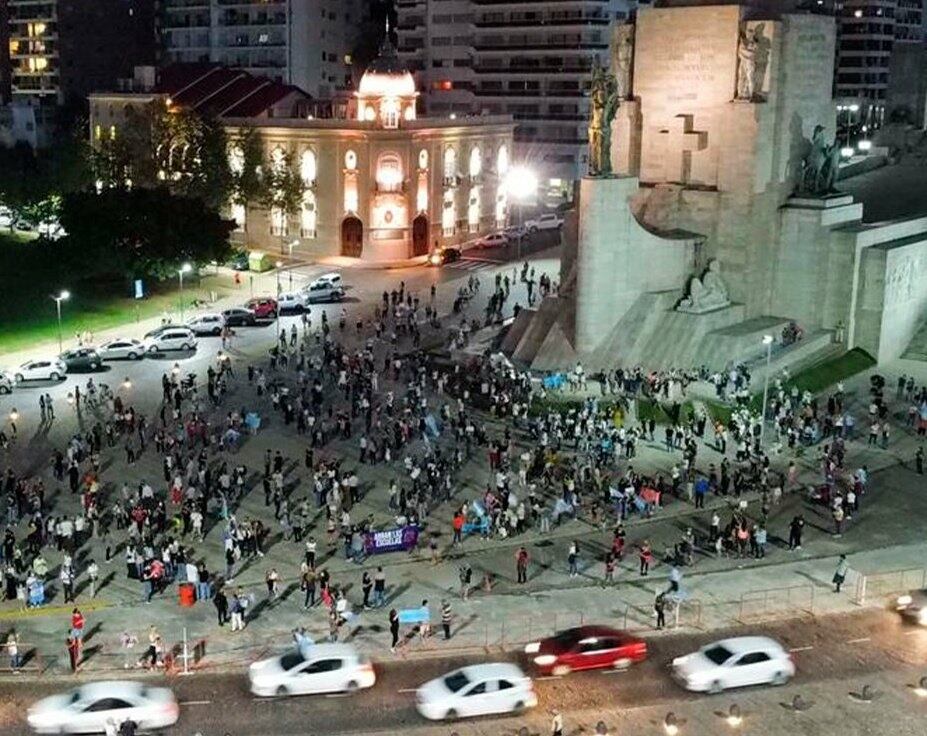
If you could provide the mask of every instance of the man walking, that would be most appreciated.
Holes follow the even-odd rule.
[[[842,585],[844,582],[849,569],[845,554],[841,554],[838,560],[837,566],[832,581],[835,587],[834,592],[840,594]]]
[[[450,605],[445,598],[441,603],[441,621],[445,640],[449,640],[451,636],[451,628],[452,610]]]
[[[527,549],[523,546],[521,546],[516,553],[516,561],[517,583],[524,584],[527,582],[527,570],[529,559],[529,555]]]
[[[789,532],[789,551],[801,549],[802,534],[804,523],[803,517],[800,515],[796,515],[790,523]]]

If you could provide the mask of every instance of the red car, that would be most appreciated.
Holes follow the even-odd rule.
[[[248,301],[245,306],[252,311],[256,319],[276,319],[279,310],[277,301],[269,297],[258,297]]]
[[[583,626],[560,632],[555,636],[525,645],[525,652],[542,675],[565,675],[574,670],[595,669],[613,667],[624,668],[647,658],[647,646],[645,641],[631,636],[622,631],[603,626]]]

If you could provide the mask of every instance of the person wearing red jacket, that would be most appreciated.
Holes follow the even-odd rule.
[[[85,620],[83,615],[77,607],[75,607],[72,612],[71,621],[71,637],[76,639],[81,640],[83,636],[83,631],[85,624]]]

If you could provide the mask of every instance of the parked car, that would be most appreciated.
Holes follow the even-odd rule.
[[[186,324],[197,336],[208,335],[216,336],[220,335],[222,330],[225,325],[225,319],[221,313],[206,313],[192,317]]]
[[[256,322],[255,314],[253,310],[243,307],[234,307],[223,311],[222,315],[225,321],[225,324],[231,327],[238,326],[253,326]]]
[[[256,319],[268,319],[272,320],[276,319],[279,310],[277,302],[275,299],[268,297],[258,297],[250,300],[246,303],[245,307],[253,312]]]
[[[67,371],[65,363],[60,358],[45,358],[37,360],[28,361],[19,366],[13,373],[14,380],[17,384],[25,381],[36,380],[48,380],[57,381],[64,377]]]
[[[279,295],[277,301],[281,312],[294,311],[300,311],[305,309],[307,299],[306,292],[287,292]]]
[[[305,296],[306,303],[314,303],[335,302],[340,301],[344,298],[345,293],[341,277],[338,273],[331,273],[319,277],[303,288],[302,291]]]
[[[619,630],[603,626],[582,626],[563,631],[549,638],[525,645],[525,652],[542,675],[566,675],[573,671],[611,667],[624,668],[647,658],[647,642]]]
[[[536,232],[542,230],[547,230],[558,229],[562,227],[564,222],[563,218],[559,214],[553,213],[545,213],[534,219],[527,220],[524,224],[525,229],[530,233]]]
[[[108,720],[120,724],[128,719],[135,722],[141,731],[170,727],[178,721],[179,707],[170,689],[150,686],[142,682],[125,680],[120,681],[88,683],[68,692],[44,698],[35,703],[29,710],[27,718],[29,724],[37,733],[105,733]]]
[[[175,350],[195,350],[197,346],[197,340],[195,334],[190,328],[183,326],[169,326],[164,328],[153,331],[146,336],[144,344],[146,353],[157,353]]]
[[[237,251],[232,257],[228,263],[229,267],[237,271],[245,271],[249,270],[249,260],[248,253],[244,251]]]
[[[253,663],[248,672],[251,692],[258,696],[298,695],[343,692],[353,692],[357,690],[371,687],[377,682],[373,666],[368,658],[357,651],[353,646],[342,644],[319,644],[296,648],[282,655]]]
[[[706,645],[696,652],[674,659],[672,663],[673,677],[689,691],[717,693],[730,688],[761,684],[785,685],[795,674],[795,666],[788,652],[776,641],[767,637],[754,636],[725,639]]]
[[[326,284],[332,287],[343,287],[342,276],[336,272],[332,272],[318,276],[311,284]]]
[[[901,616],[905,620],[922,626],[927,625],[927,589],[919,589],[900,596],[896,600],[896,609]]]
[[[524,225],[512,225],[505,228],[504,232],[509,239],[510,240],[520,239],[526,235],[527,231]]]
[[[437,266],[443,265],[460,260],[461,256],[460,249],[455,247],[447,246],[435,250],[429,257],[428,261],[430,265]]]
[[[135,360],[143,358],[144,352],[144,346],[141,341],[133,338],[118,338],[104,343],[98,347],[98,351],[101,357],[104,361],[110,360],[123,359]]]
[[[60,357],[66,366],[69,372],[90,370],[95,371],[101,367],[102,363],[102,358],[96,348],[90,347],[81,347],[63,352]]]
[[[12,393],[12,390],[14,381],[12,375],[6,371],[0,371],[0,395]]]
[[[487,663],[464,667],[423,684],[416,692],[416,708],[421,715],[430,720],[452,719],[500,713],[519,712],[537,705],[537,697],[530,679],[515,665],[508,663]]]
[[[505,233],[501,232],[487,234],[476,241],[475,247],[482,249],[485,248],[489,248],[502,247],[508,244],[509,238]]]

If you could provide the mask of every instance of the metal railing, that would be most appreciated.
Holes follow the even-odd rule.
[[[857,579],[854,594],[854,602],[860,605],[865,605],[867,600],[877,600],[896,595],[915,589],[927,587],[927,568],[909,568],[899,570],[865,574],[860,573]]]

